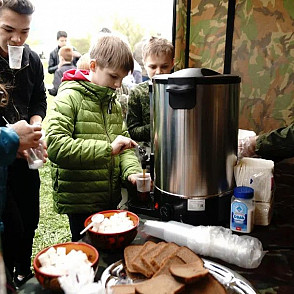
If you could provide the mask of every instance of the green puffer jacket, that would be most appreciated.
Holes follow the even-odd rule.
[[[128,102],[128,107],[127,122],[128,130],[132,139],[136,140],[136,141],[149,143],[151,139],[150,136],[150,109],[149,86],[149,81],[141,83],[134,87],[131,91]]]
[[[53,182],[53,189],[54,209],[59,213],[91,213],[103,210],[116,208],[121,199],[121,182],[126,181],[128,176],[141,171],[141,166],[133,150],[127,150],[116,156],[111,156],[112,149],[110,144],[118,135],[129,136],[128,132],[123,126],[123,121],[120,104],[115,101],[115,91],[105,87],[101,87],[87,81],[67,81],[62,83],[58,91],[53,110],[49,120],[49,124],[46,137],[49,158],[52,163],[51,173]]]

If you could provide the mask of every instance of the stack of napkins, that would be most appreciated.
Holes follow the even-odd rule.
[[[245,158],[240,159],[238,163],[234,168],[234,174],[237,186],[246,186],[250,187],[254,189],[255,213],[254,224],[259,225],[268,225],[271,220],[273,209],[273,199],[274,179],[273,175],[274,161],[257,158]]]

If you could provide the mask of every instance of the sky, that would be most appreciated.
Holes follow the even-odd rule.
[[[90,35],[91,37],[96,35],[100,28],[105,27],[111,27],[114,17],[123,18],[129,17],[138,24],[150,31],[160,33],[162,37],[172,40],[173,0],[86,0],[82,1],[78,0],[31,0],[35,6],[29,39],[32,47],[41,47],[45,54],[53,50],[56,45],[56,31],[63,30],[68,33],[68,39],[73,38],[82,38]],[[40,48],[32,48],[39,53]],[[38,43],[40,45],[32,45]]]

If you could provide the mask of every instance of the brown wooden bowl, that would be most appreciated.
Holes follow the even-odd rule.
[[[99,254],[97,250],[92,246],[86,243],[78,242],[68,242],[66,243],[62,243],[50,246],[40,251],[35,257],[33,261],[33,265],[35,273],[35,276],[43,288],[51,290],[57,292],[62,292],[58,279],[59,275],[53,275],[45,273],[40,270],[41,265],[39,261],[39,256],[47,251],[50,247],[54,247],[55,249],[59,247],[66,247],[66,255],[72,250],[80,250],[84,252],[87,256],[94,270],[95,270],[98,265]]]
[[[90,242],[95,248],[99,249],[114,250],[118,250],[123,249],[127,246],[133,241],[137,234],[137,230],[139,225],[139,217],[135,214],[127,210],[127,216],[134,222],[134,227],[126,231],[115,233],[104,233],[96,232],[91,229],[88,230],[87,233]],[[108,218],[116,213],[124,212],[126,210],[108,210],[106,211],[97,212],[100,214],[103,214],[105,218]],[[84,223],[85,228],[91,223],[91,219],[94,214],[86,219]]]

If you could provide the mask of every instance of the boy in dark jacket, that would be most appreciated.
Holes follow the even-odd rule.
[[[67,33],[64,31],[58,31],[57,34],[57,42],[58,46],[50,53],[48,64],[48,71],[50,74],[54,74],[58,67],[60,61],[58,51],[59,53],[60,48],[67,45]],[[81,56],[81,55],[74,47],[73,49],[73,63],[76,67],[77,60],[78,61]]]
[[[71,70],[66,72],[63,77],[63,82],[60,86],[48,127],[47,134],[48,154],[52,164],[52,170],[54,209],[59,213],[68,215],[73,242],[83,237],[79,234],[84,228],[84,221],[88,216],[101,210],[116,209],[121,199],[121,183],[130,180],[134,185],[136,181],[136,174],[141,172],[141,167],[133,149],[138,144],[130,139],[123,122],[121,106],[116,100],[116,94],[115,89],[120,87],[123,79],[133,68],[133,57],[128,45],[118,37],[109,34],[100,36],[96,44],[90,52],[90,75],[88,70]]]
[[[72,47],[68,46],[64,46],[60,48],[58,53],[59,57],[59,62],[58,69],[55,71],[54,75],[53,84],[53,88],[49,90],[49,94],[53,96],[57,95],[58,88],[61,83],[61,81],[64,72],[70,69],[76,68],[76,66],[72,64],[73,58],[73,51]]]

